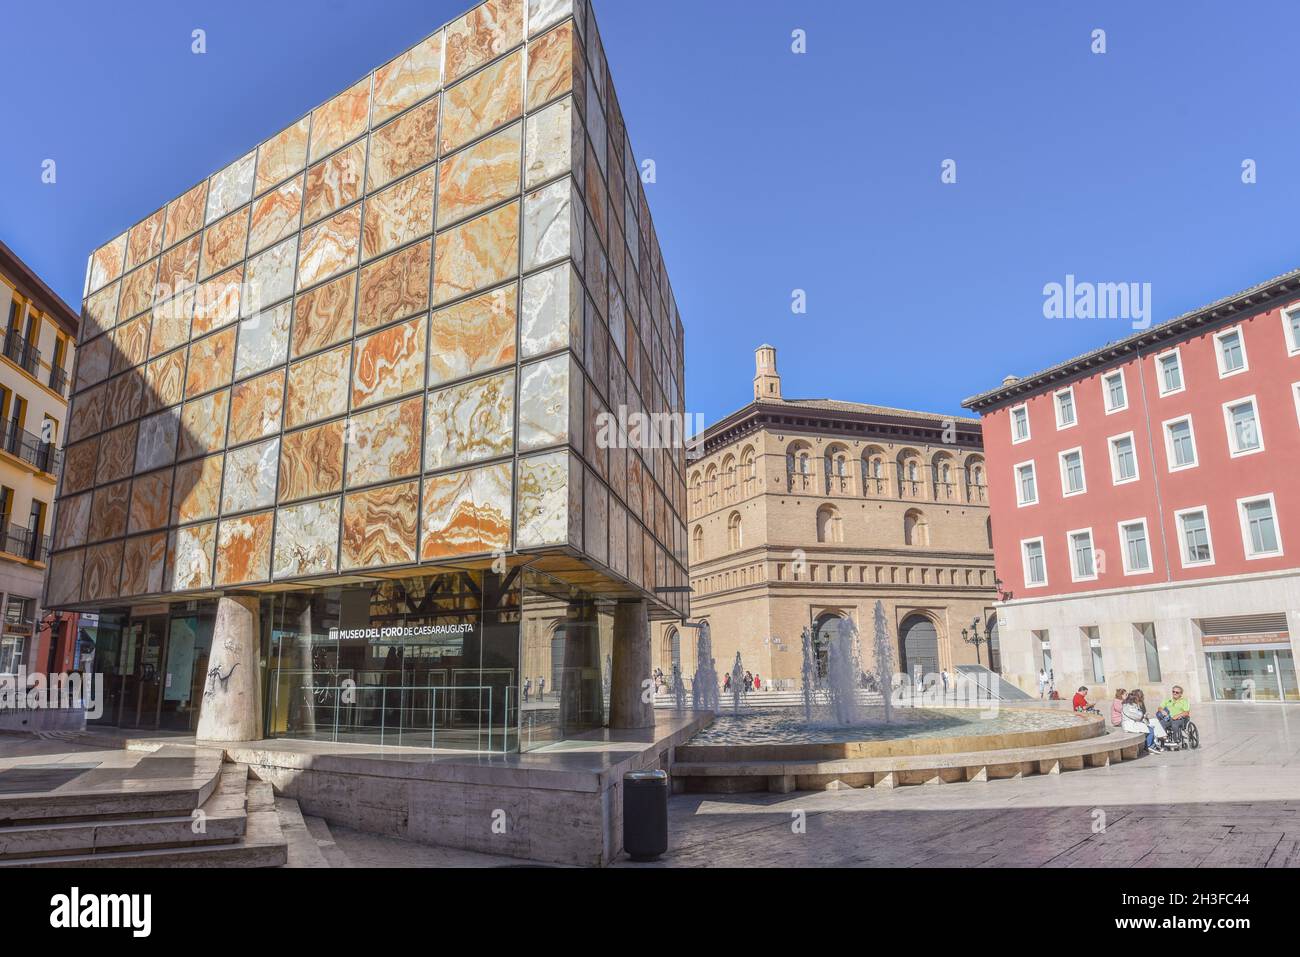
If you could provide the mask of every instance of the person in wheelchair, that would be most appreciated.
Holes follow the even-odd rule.
[[[1191,716],[1190,705],[1180,686],[1173,686],[1170,698],[1166,699],[1156,713],[1157,718],[1165,729],[1173,747],[1181,747]]]

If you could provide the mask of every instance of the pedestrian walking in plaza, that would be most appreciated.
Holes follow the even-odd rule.
[[[1044,698],[1046,694],[1048,681],[1046,670],[1041,667],[1038,676],[1038,690],[1040,699]]]
[[[529,702],[532,685],[531,679],[526,679],[523,688],[523,694],[525,703]]]

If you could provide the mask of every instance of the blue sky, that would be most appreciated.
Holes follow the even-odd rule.
[[[594,0],[634,149],[658,167],[649,198],[687,331],[688,408],[712,421],[749,401],[754,347],[766,340],[777,346],[786,397],[830,397],[947,412],[1011,372],[1028,373],[1132,332],[1127,321],[1043,319],[1043,286],[1071,275],[1095,282],[1150,282],[1157,322],[1300,265],[1295,226],[1300,190],[1300,127],[1294,75],[1300,4],[1177,2],[999,2],[879,3],[860,0]],[[469,0],[134,2],[16,3],[6,12],[7,124],[0,156],[0,237],[75,305],[89,251],[466,8]],[[208,53],[190,54],[190,33],[207,30]],[[58,183],[41,184],[41,162],[56,159]],[[957,161],[957,183],[939,181],[944,159]],[[1244,159],[1257,162],[1257,184],[1240,182]],[[795,28],[807,33],[807,54],[790,52]],[[807,291],[807,314],[790,311],[795,289]],[[1095,28],[1106,30],[1106,54],[1090,52]]]

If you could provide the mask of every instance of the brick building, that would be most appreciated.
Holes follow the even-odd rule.
[[[709,620],[718,669],[729,669],[738,650],[746,668],[777,687],[797,687],[802,664],[801,629],[812,624],[821,639],[839,618],[849,617],[863,633],[864,667],[872,668],[870,631],[875,601],[882,600],[899,645],[896,663],[902,670],[931,672],[976,660],[976,647],[963,642],[960,633],[978,617],[982,633],[992,626],[993,568],[988,520],[986,476],[979,426],[974,420],[828,399],[784,399],[773,346],[757,349],[754,401],[708,428],[702,436],[702,454],[686,475],[693,620]],[[695,632],[667,622],[656,625],[656,665],[669,675],[675,659],[688,679],[696,668]]]

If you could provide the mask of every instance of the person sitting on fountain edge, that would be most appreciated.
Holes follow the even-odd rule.
[[[1088,690],[1086,686],[1080,686],[1073,698],[1072,703],[1074,712],[1084,713],[1087,712],[1098,713],[1096,708],[1089,704],[1087,700],[1087,692]]]

